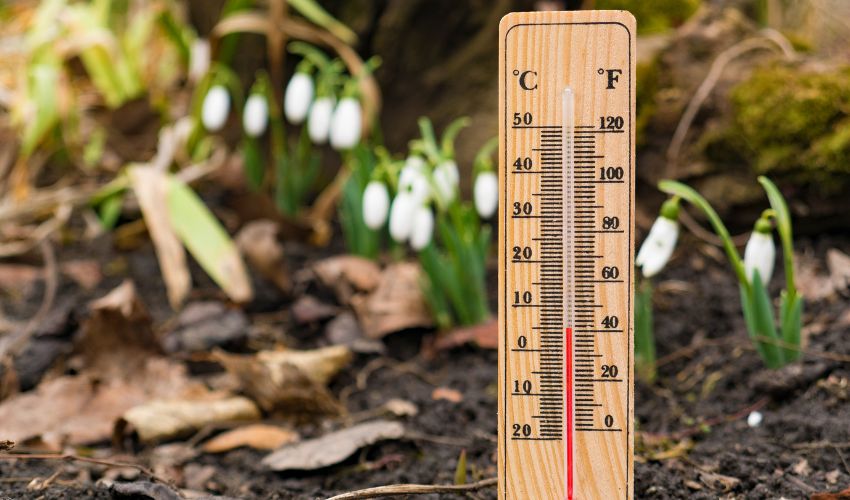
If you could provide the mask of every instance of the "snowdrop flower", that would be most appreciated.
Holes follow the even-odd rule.
[[[758,411],[753,411],[748,415],[747,419],[747,423],[749,427],[753,428],[758,427],[762,423],[763,417],[762,413]]]
[[[448,160],[441,163],[435,167],[433,174],[434,185],[437,196],[445,203],[449,203],[454,199],[459,182],[459,173],[457,165],[453,160]]]
[[[678,236],[679,230],[677,221],[679,208],[678,198],[672,198],[664,203],[659,216],[653,224],[636,257],[635,264],[642,268],[643,275],[647,278],[654,276],[666,265],[672,255]]]
[[[486,171],[478,174],[475,180],[473,191],[475,207],[480,216],[484,219],[488,219],[494,215],[498,206],[498,179],[496,174],[491,171]]]
[[[194,82],[200,81],[210,68],[211,50],[209,40],[202,38],[197,38],[192,44],[190,52],[188,75],[190,80]]]
[[[762,216],[756,223],[754,229],[746,246],[744,254],[744,264],[746,277],[751,283],[754,279],[754,274],[757,270],[762,283],[766,285],[770,280],[773,273],[776,253],[774,242],[772,235],[772,227],[768,218]]]
[[[247,135],[251,137],[259,137],[264,133],[267,127],[269,113],[267,99],[261,94],[257,93],[253,93],[247,99],[243,113],[243,126]]]
[[[413,155],[407,158],[399,176],[399,191],[404,192],[410,192],[418,203],[424,203],[428,198],[430,194],[430,188],[427,177],[426,171],[427,167],[424,159],[419,156]]]
[[[434,214],[428,206],[420,205],[415,211],[413,218],[413,223],[410,238],[410,245],[414,250],[419,251],[425,248],[430,242],[432,238],[434,227]]]
[[[332,147],[337,150],[345,150],[353,148],[360,142],[362,130],[362,109],[359,101],[351,96],[341,99],[334,112],[330,130],[330,142]]]
[[[395,242],[402,243],[410,237],[413,224],[413,219],[416,214],[416,209],[420,205],[410,192],[403,191],[398,193],[392,203],[390,211],[389,229],[390,235]]]
[[[308,132],[313,143],[318,145],[326,143],[328,139],[332,117],[334,109],[334,99],[330,97],[320,97],[314,102],[309,114],[308,125]]]
[[[230,95],[223,85],[215,85],[210,88],[205,97],[202,106],[202,122],[205,128],[209,131],[218,131],[223,127],[227,120],[230,109]]]
[[[362,209],[364,221],[367,227],[374,230],[378,229],[386,223],[389,212],[390,202],[388,191],[386,186],[383,182],[377,181],[370,181],[364,191],[362,201]]]
[[[293,124],[302,124],[307,117],[313,100],[314,92],[314,84],[310,75],[304,72],[296,72],[289,82],[285,91],[284,102],[284,113],[288,121]]]

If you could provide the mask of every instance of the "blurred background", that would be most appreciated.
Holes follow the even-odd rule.
[[[785,267],[766,277],[769,309],[778,304],[790,270],[804,304],[795,361],[767,368],[749,338],[740,293],[720,240],[701,211],[683,208],[678,246],[646,299],[655,316],[651,374],[637,381],[636,498],[843,498],[850,483],[850,401],[848,286],[850,277],[850,2],[842,0],[591,0],[577,1],[455,0],[10,0],[0,3],[0,497],[91,498],[323,498],[371,486],[406,483],[447,486],[430,497],[496,497],[496,237],[495,141],[498,125],[498,22],[508,11],[626,9],[637,17],[637,243],[646,237],[667,195],[657,189],[663,178],[687,183],[709,200],[731,232],[731,245],[743,251],[755,222],[770,206],[756,178],[767,175],[787,202],[795,236]]]

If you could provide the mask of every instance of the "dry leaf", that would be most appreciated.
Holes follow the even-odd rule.
[[[290,443],[297,441],[299,437],[298,433],[276,426],[264,424],[253,424],[226,431],[216,436],[205,443],[202,449],[208,453],[221,453],[241,447],[248,447],[259,450],[273,450]]]
[[[797,463],[793,465],[791,469],[796,475],[804,477],[808,477],[811,473],[812,469],[806,459],[800,459]]]
[[[473,342],[479,347],[486,349],[497,349],[499,336],[497,322],[495,318],[480,324],[472,326],[455,328],[446,334],[439,337],[434,344],[434,348],[439,351],[455,348]]]
[[[162,358],[142,359],[141,366],[126,378],[119,377],[99,378],[88,371],[76,376],[66,376],[43,382],[35,390],[14,396],[0,403],[0,436],[36,447],[58,450],[65,445],[84,445],[110,439],[114,422],[127,410],[152,398],[177,397],[200,390],[202,386],[190,382],[183,366]]]
[[[827,253],[827,266],[829,270],[830,280],[835,290],[839,292],[846,292],[850,286],[850,256],[836,249],[830,249]]]
[[[68,276],[83,288],[89,291],[93,291],[101,281],[103,277],[100,264],[97,260],[89,259],[74,260],[63,262],[60,266],[62,273]]]
[[[318,322],[336,316],[340,308],[322,302],[310,295],[303,295],[295,301],[291,308],[293,320],[300,325]]]
[[[169,216],[167,199],[169,186],[166,174],[162,171],[146,166],[135,166],[128,169],[130,181],[139,203],[149,234],[154,245],[171,306],[176,310],[180,307],[191,288],[191,280],[184,248],[169,221]]]
[[[850,488],[848,488],[836,493],[824,492],[814,493],[810,496],[810,500],[850,500]]]
[[[296,470],[312,470],[336,464],[344,460],[363,447],[383,440],[396,439],[403,437],[405,430],[403,425],[397,422],[385,420],[377,420],[360,424],[353,427],[330,433],[317,438],[286,446],[265,457],[261,464],[275,471]]]
[[[436,387],[432,392],[431,396],[433,400],[446,400],[455,403],[460,403],[463,399],[463,395],[459,391],[445,387]]]
[[[242,390],[268,412],[278,410],[294,413],[339,413],[343,410],[326,388],[326,384],[339,370],[351,361],[351,351],[343,346],[333,346],[310,351],[285,350],[277,351],[263,351],[251,356],[235,355],[217,351],[213,354],[214,358],[239,380]]]
[[[243,397],[230,397],[221,399],[154,401],[132,408],[125,412],[115,425],[115,436],[118,437],[133,433],[144,443],[156,442],[186,434],[210,424],[229,421],[256,420],[260,418],[260,411],[251,400]]]
[[[6,451],[10,450],[15,447],[15,443],[14,441],[4,440],[0,440],[0,451]]]
[[[738,478],[711,472],[704,471],[700,471],[699,476],[701,481],[710,488],[715,490],[719,490],[723,492],[729,492],[738,486],[742,482]]]
[[[410,417],[418,415],[418,407],[413,403],[407,400],[394,398],[387,401],[382,407],[392,414],[399,417]]]
[[[250,222],[243,227],[235,238],[237,247],[251,266],[257,270],[261,275],[276,285],[281,291],[288,293],[291,288],[291,284],[284,257],[284,250],[278,238],[279,226],[275,221],[265,219]]]
[[[241,310],[228,308],[222,302],[195,302],[187,305],[178,318],[176,329],[168,334],[162,342],[167,352],[206,352],[212,347],[229,345],[234,346],[241,345],[248,336],[249,320]]]
[[[341,255],[322,260],[313,265],[313,269],[316,275],[323,284],[335,291],[338,301],[343,304],[348,304],[356,293],[370,292],[378,286],[381,273],[380,269],[374,261],[361,257],[350,255]]]
[[[417,264],[409,263],[396,263],[386,268],[381,275],[377,288],[367,296],[357,296],[351,301],[366,336],[373,339],[380,338],[392,333],[411,328],[429,328],[434,326],[433,319],[423,296],[420,282],[421,270]]]

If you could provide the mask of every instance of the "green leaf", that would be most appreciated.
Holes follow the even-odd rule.
[[[761,176],[757,179],[764,189],[766,193],[777,222],[777,230],[779,234],[783,249],[783,256],[786,280],[786,288],[792,300],[797,294],[794,281],[793,250],[793,235],[790,214],[786,201],[776,186],[771,180],[764,176]]]
[[[106,198],[99,204],[97,214],[103,228],[108,231],[114,228],[120,216],[123,202],[123,191],[112,195]]]
[[[441,140],[441,145],[443,156],[447,158],[453,158],[455,153],[454,144],[456,138],[462,129],[470,125],[471,121],[469,117],[461,117],[452,121],[446,128],[443,133]]]
[[[757,269],[753,274],[752,286],[749,298],[749,312],[750,318],[747,322],[750,335],[763,358],[767,367],[772,368],[778,368],[784,365],[783,353],[778,344],[779,338],[776,329],[773,311],[768,293],[762,282]],[[748,312],[745,307],[745,320]]]
[[[40,63],[31,67],[28,76],[28,97],[35,105],[35,116],[25,122],[21,148],[21,156],[26,157],[32,154],[36,147],[41,144],[46,136],[59,122],[59,117],[57,93],[59,86],[60,67],[56,64],[46,63]]]
[[[243,142],[242,150],[243,156],[244,171],[250,187],[256,191],[262,186],[265,174],[265,165],[262,153],[257,140],[250,137],[246,137]]]
[[[653,327],[652,294],[651,281],[645,280],[636,288],[635,297],[634,340],[635,344],[635,367],[638,377],[651,384],[656,378],[656,350]]]
[[[467,483],[467,454],[466,449],[462,449],[460,454],[458,460],[454,477],[454,485],[463,485]]]
[[[705,213],[714,230],[721,239],[728,258],[738,278],[739,282],[747,288],[750,287],[741,258],[732,240],[729,232],[716,212],[706,199],[691,187],[676,181],[668,180],[661,180],[658,186],[661,191],[671,195],[678,196],[683,199],[694,205]]]
[[[794,296],[788,293],[783,292],[781,296],[780,311],[780,321],[781,335],[783,343],[784,359],[786,364],[796,360],[801,356],[801,338],[803,299],[798,295]]]
[[[288,2],[296,11],[315,24],[329,31],[348,45],[352,45],[357,42],[357,35],[349,28],[326,11],[319,3],[314,0],[288,0]]]
[[[248,302],[252,296],[251,283],[240,255],[233,241],[222,226],[200,199],[187,185],[173,176],[169,176],[167,198],[169,221],[175,233],[187,249],[207,273],[234,302]]]

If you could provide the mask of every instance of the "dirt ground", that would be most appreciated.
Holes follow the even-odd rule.
[[[654,385],[637,384],[636,393],[636,425],[639,432],[635,470],[637,498],[677,499],[682,498],[806,498],[816,492],[839,491],[850,485],[850,360],[848,298],[839,296],[806,304],[805,321],[810,339],[803,362],[777,372],[764,370],[746,337],[734,278],[716,252],[689,241],[656,284],[656,318],[660,377]],[[232,498],[321,498],[365,487],[399,483],[452,483],[460,451],[466,449],[470,481],[496,476],[497,352],[468,346],[438,353],[430,360],[419,354],[421,343],[431,332],[407,331],[384,338],[385,355],[361,354],[330,386],[354,420],[393,398],[411,401],[419,414],[402,419],[410,435],[366,447],[341,464],[308,473],[273,473],[261,468],[263,453],[242,449],[219,455],[202,454],[179,467],[180,486]],[[105,467],[81,463],[0,460],[0,498],[110,498],[112,494],[101,480]],[[328,343],[321,326],[295,327],[290,318],[291,301],[264,287],[247,313],[257,323],[274,316],[277,338],[255,340],[236,349],[251,350],[264,342],[281,341],[303,349]],[[149,245],[126,256],[126,274],[135,278],[156,322],[163,323],[171,316],[159,280],[146,279],[155,265]],[[822,260],[828,248],[850,249],[850,240],[825,238],[800,242],[798,250]],[[105,278],[96,292],[82,293],[72,285],[63,286],[59,296],[83,305],[92,296],[100,296],[122,279],[117,275]],[[41,289],[37,287],[10,303],[5,312],[26,315],[39,300]],[[312,421],[298,427],[304,437],[321,435],[341,426],[340,420]],[[306,248],[292,246],[288,250],[294,268],[303,267],[310,259]],[[434,388],[445,387],[458,392],[461,400],[433,399]],[[745,418],[755,408],[764,414],[762,425],[749,428]],[[152,462],[152,448],[140,447],[136,456],[144,465]],[[109,245],[87,253],[108,262]],[[495,488],[470,494],[471,498],[496,498]],[[197,297],[217,296],[211,287],[201,287]],[[48,482],[42,489],[33,489],[31,483],[36,477]]]

